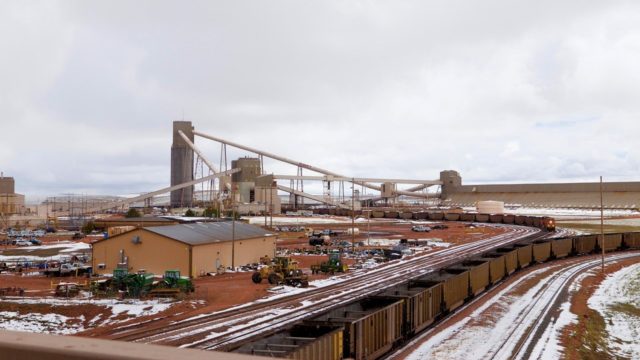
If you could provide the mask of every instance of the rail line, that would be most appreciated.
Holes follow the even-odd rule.
[[[553,311],[559,308],[564,301],[564,296],[568,294],[570,285],[574,282],[577,276],[586,271],[601,265],[601,261],[598,257],[597,259],[586,259],[579,263],[563,269],[554,274],[551,278],[536,295],[536,299],[528,305],[526,310],[519,315],[518,324],[526,326],[524,333],[520,334],[522,327],[516,327],[509,333],[509,337],[502,342],[490,359],[516,359],[529,358],[537,344],[536,340],[541,338],[546,328],[544,324],[553,322],[554,315]],[[640,256],[637,252],[632,254],[621,254],[608,256],[608,261],[613,261],[627,259]],[[543,306],[542,316],[537,316],[532,320],[526,315],[532,312],[535,308]],[[549,293],[551,296],[551,301],[546,301],[548,298]],[[544,304],[540,301],[545,298]],[[511,346],[508,345],[516,343]]]
[[[507,336],[483,354],[474,354],[477,358],[482,359],[501,360],[506,359],[513,360],[517,359],[540,358],[540,354],[535,353],[536,347],[550,325],[554,323],[557,316],[557,311],[565,301],[571,286],[579,275],[601,265],[600,257],[592,256],[587,258],[576,258],[574,263],[556,271],[545,279],[545,283],[536,293],[533,300],[515,317],[512,325],[507,332]],[[438,328],[433,328],[424,332],[401,348],[386,356],[385,359],[398,359],[409,348],[421,343],[425,337],[437,334]],[[607,255],[608,261],[614,261],[640,257],[640,252]],[[469,308],[479,301],[487,299],[491,302],[492,294],[485,293],[455,311],[459,312]],[[545,263],[551,265],[554,263]]]
[[[422,275],[465,257],[529,237],[537,239],[548,237],[548,233],[542,233],[537,229],[519,226],[507,226],[510,231],[490,238],[433,252],[402,261],[394,266],[385,266],[353,276],[342,282],[282,298],[180,321],[154,329],[137,329],[118,333],[111,338],[121,340],[172,345],[205,349],[225,349],[248,339],[258,334],[263,335],[272,333],[296,321],[338,306],[344,302],[356,300],[387,287],[403,282],[410,278]]]

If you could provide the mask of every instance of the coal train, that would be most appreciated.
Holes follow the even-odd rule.
[[[536,263],[540,263],[573,256],[578,256],[601,251],[603,246],[605,251],[640,249],[640,232],[604,234],[604,245],[601,235],[584,235],[532,241],[524,240],[508,246],[499,247],[438,271],[421,276],[399,285],[384,289],[374,295],[341,306],[320,315],[316,315],[285,330],[239,347],[234,352],[292,359],[335,360],[348,358],[362,360],[377,359],[405,343],[414,336],[497,283],[519,270]],[[542,218],[539,226],[547,226]]]
[[[535,227],[539,228],[546,231],[555,231],[556,226],[554,218],[546,216],[533,216],[506,214],[489,214],[441,210],[435,211],[386,210],[382,209],[372,209],[370,214],[366,214],[374,219],[378,218],[432,221],[459,221],[485,223],[497,223]],[[322,215],[351,216],[351,210],[336,208],[322,208],[314,210],[314,213]],[[354,212],[356,216],[365,216],[364,212],[361,209]]]

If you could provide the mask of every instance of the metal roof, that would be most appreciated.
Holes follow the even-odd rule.
[[[204,223],[184,224],[165,226],[144,227],[144,229],[157,234],[191,245],[199,245],[225,241],[231,241],[233,236],[232,231],[232,222],[228,221],[226,222]],[[275,235],[259,227],[235,221],[235,240],[239,240],[270,236]]]

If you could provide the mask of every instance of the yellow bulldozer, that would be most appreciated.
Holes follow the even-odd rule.
[[[298,268],[298,262],[288,257],[275,257],[273,260],[261,259],[265,265],[257,271],[252,274],[252,281],[255,283],[261,283],[263,279],[267,279],[270,284],[275,285],[283,284],[296,287],[309,287],[308,275],[304,274],[301,269]]]

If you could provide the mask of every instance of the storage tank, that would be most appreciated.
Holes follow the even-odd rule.
[[[478,201],[476,205],[477,211],[478,213],[493,214],[503,214],[504,212],[504,202],[498,201]]]

